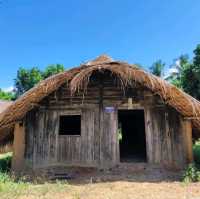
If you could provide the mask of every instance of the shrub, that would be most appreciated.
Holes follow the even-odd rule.
[[[5,172],[9,171],[11,167],[12,153],[5,153],[7,154],[0,155],[0,171]]]
[[[198,140],[197,140],[193,146],[193,150],[194,160],[196,164],[200,164],[200,139]]]
[[[187,168],[184,173],[183,177],[183,181],[186,182],[196,182],[200,181],[200,172],[196,166],[195,164],[189,164]]]

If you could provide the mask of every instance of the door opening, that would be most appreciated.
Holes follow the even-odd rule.
[[[144,114],[144,110],[118,110],[118,136],[120,147],[120,161],[123,162],[146,162],[146,146],[145,127]]]

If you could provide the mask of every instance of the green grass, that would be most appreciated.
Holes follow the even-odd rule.
[[[183,181],[186,182],[199,182],[200,180],[200,140],[198,140],[194,143],[193,148],[193,153],[194,159],[194,163],[189,165],[188,166],[185,171],[183,177]]]
[[[2,173],[1,171],[0,176],[0,198],[3,199],[9,199],[18,198],[21,196],[30,196],[38,198],[44,198],[42,197],[49,193],[55,194],[54,193],[66,192],[68,190],[69,186],[67,182],[66,181],[60,182],[62,181],[57,181],[53,183],[47,182],[46,182],[43,184],[39,184],[36,182],[26,182],[26,180],[24,177],[20,179],[16,177],[6,173]]]
[[[0,198],[3,199],[13,199],[18,198],[21,196],[28,196],[30,195],[37,198],[37,197],[42,198],[48,193],[57,193],[68,190],[69,184],[65,181],[57,181],[53,183],[49,182],[47,182],[41,183],[41,179],[40,178],[30,181],[30,176],[23,176],[21,177],[13,175],[10,171],[11,166],[12,154],[12,153],[8,152],[10,153],[0,154]]]
[[[1,172],[0,175],[0,192],[1,198],[13,198],[11,197],[16,198],[14,197],[19,196],[19,194],[23,193],[23,191],[27,189],[28,185],[28,183],[25,183],[21,181],[15,181],[15,178],[6,173]]]
[[[27,188],[28,184],[21,181],[16,181],[15,177],[10,174],[9,172],[11,167],[12,154],[10,151],[9,153],[1,154],[0,155],[0,192],[1,198],[12,198],[10,197],[16,198],[14,197],[18,195],[18,193]]]

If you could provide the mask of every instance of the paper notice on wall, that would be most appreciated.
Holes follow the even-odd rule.
[[[115,107],[105,107],[104,110],[106,113],[111,113],[115,111]]]

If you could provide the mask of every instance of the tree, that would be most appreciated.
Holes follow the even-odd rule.
[[[185,91],[194,97],[198,99],[200,99],[200,45],[197,45],[196,49],[194,51],[194,56],[193,61],[192,63],[187,65],[184,69],[182,73],[181,78],[182,87],[184,90]]]
[[[179,87],[189,94],[197,99],[200,99],[200,45],[197,45],[196,49],[192,52],[194,52],[194,57],[192,62],[189,62],[188,57],[186,56],[182,56],[179,58],[180,62],[179,67],[179,72],[177,76],[172,82],[175,85]]]
[[[17,76],[15,80],[16,96],[18,97],[33,87],[39,82],[44,79],[50,76],[64,71],[64,66],[59,64],[55,64],[55,65],[48,65],[44,71],[39,70],[37,67],[30,68],[32,69],[19,68],[19,69],[17,72]]]
[[[12,92],[6,92],[1,89],[0,90],[0,99],[5,100],[14,100],[15,98],[15,94]]]
[[[195,55],[193,59],[193,63],[197,71],[198,70],[200,69],[200,45],[199,43],[194,51],[193,51]]]
[[[182,55],[177,59],[175,59],[175,64],[173,65],[173,69],[174,68],[176,72],[175,73],[171,73],[169,77],[168,76],[168,81],[176,86],[180,88],[182,88],[183,84],[182,86],[182,79],[184,72],[185,69],[188,68],[191,63],[189,62],[189,58],[187,54],[183,55]]]
[[[60,64],[53,64],[55,65],[51,65],[47,66],[47,67],[43,73],[42,75],[44,79],[55,74],[59,73],[64,71],[64,66]]]
[[[27,91],[31,88],[37,83],[42,80],[42,74],[40,70],[36,67],[34,67],[28,70],[24,68],[19,68],[19,70],[17,72],[17,76],[15,80],[15,84],[16,92],[17,97],[18,97],[22,94]]]
[[[153,63],[153,64],[150,68],[151,73],[157,76],[161,77],[162,75],[163,70],[165,66],[165,63],[162,62],[162,60],[157,60],[157,61]]]

